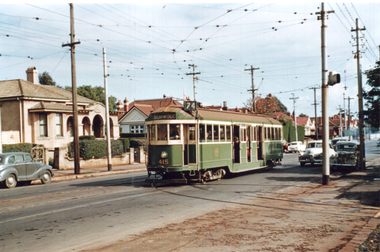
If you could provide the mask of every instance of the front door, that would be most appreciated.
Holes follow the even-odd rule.
[[[184,150],[183,155],[184,165],[192,164],[196,164],[197,162],[197,158],[196,152],[197,154],[196,147],[196,128],[195,124],[188,124],[184,125]]]

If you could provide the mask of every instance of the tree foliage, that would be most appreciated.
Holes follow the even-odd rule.
[[[301,117],[307,117],[309,116],[303,113],[302,113],[298,116]]]
[[[82,85],[84,86],[79,86],[77,89],[77,94],[82,96],[93,100],[105,104],[105,99],[104,88],[99,86],[93,87],[89,85]],[[108,99],[109,107],[109,111],[116,111],[117,107],[116,102],[117,102],[117,98],[113,96],[109,96]],[[65,90],[68,91],[72,92],[72,87],[66,85]]]
[[[380,61],[378,61],[373,69],[368,70],[364,72],[367,77],[367,84],[372,88],[368,91],[363,93],[363,98],[367,101],[365,105],[367,109],[364,113],[364,120],[370,125],[375,128],[380,128]]]
[[[49,74],[49,73],[45,71],[46,72],[42,72],[44,73],[38,75],[39,81],[39,82],[41,85],[56,86],[56,83]]]
[[[287,109],[285,105],[276,97],[271,95],[272,94],[268,94],[265,98],[261,98],[261,96],[257,96],[255,100],[256,100],[256,113],[263,114],[271,115],[275,112],[282,112],[286,113]],[[252,99],[248,100],[248,104],[252,104]]]

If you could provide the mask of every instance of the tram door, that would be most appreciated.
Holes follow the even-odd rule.
[[[185,124],[184,127],[184,148],[183,155],[184,165],[192,164],[196,164],[196,144],[195,131],[196,129],[195,124]]]
[[[257,144],[257,160],[262,160],[263,158],[263,127],[261,126],[257,126],[257,136],[256,140]]]
[[[241,139],[239,133],[240,135],[240,126],[238,125],[234,125],[233,128],[233,144],[234,154],[233,152],[235,163],[240,163],[241,158],[240,147]]]

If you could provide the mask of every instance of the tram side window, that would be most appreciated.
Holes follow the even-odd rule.
[[[195,140],[195,125],[189,125],[189,140]]]
[[[220,125],[220,139],[221,141],[225,141],[225,125]]]
[[[169,125],[170,131],[170,140],[180,140],[181,132],[180,128],[180,124],[171,124]]]
[[[213,129],[214,127],[214,141],[219,141],[219,125],[214,125]]]
[[[231,126],[227,125],[226,128],[226,133],[227,141],[231,141]]]
[[[199,140],[201,141],[205,141],[205,126],[204,124],[200,124],[199,127]]]
[[[253,127],[252,141],[256,141],[257,138],[256,127]]]
[[[267,129],[268,128],[264,127],[264,140],[268,139],[267,138]]]
[[[212,141],[212,125],[207,125],[206,129],[207,128],[206,134],[207,136],[207,140]]]
[[[157,134],[158,140],[167,140],[167,124],[158,124],[157,127]]]
[[[155,127],[156,129],[155,125],[150,125],[150,131],[149,129],[150,135],[150,139],[151,141],[155,141],[156,140],[156,136]]]

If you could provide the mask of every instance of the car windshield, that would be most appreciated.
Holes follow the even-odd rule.
[[[357,147],[353,144],[342,144],[337,146],[337,150],[342,151],[348,151],[353,152],[355,151],[355,147]]]
[[[299,143],[293,142],[295,143],[291,143],[291,145],[297,145]]]

